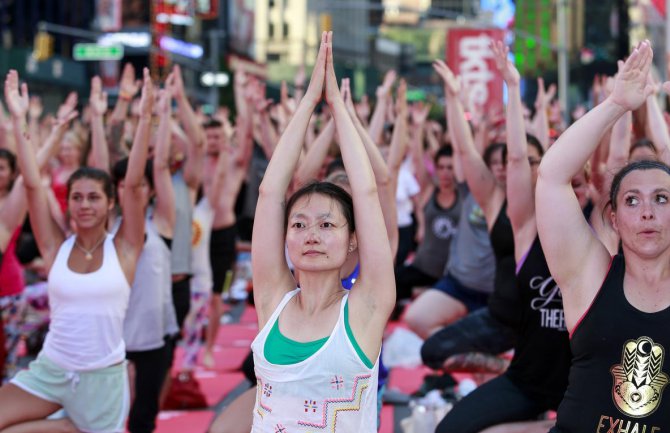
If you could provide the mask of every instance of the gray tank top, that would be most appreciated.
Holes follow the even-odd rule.
[[[424,238],[417,251],[412,266],[429,275],[435,278],[440,278],[443,274],[449,255],[450,245],[455,234],[456,234],[462,206],[463,196],[457,192],[453,205],[447,209],[440,207],[437,201],[437,190],[428,202],[424,207],[425,223],[425,233]]]
[[[450,245],[450,251],[446,271],[458,280],[463,285],[473,290],[486,293],[492,293],[494,285],[495,263],[495,257],[491,245],[485,217],[480,207],[465,185],[459,185],[459,195],[463,193],[463,202],[457,232]]]
[[[135,275],[131,289],[129,303],[124,323],[124,339],[127,351],[144,351],[156,349],[163,346],[165,336],[177,333],[178,329],[171,293],[170,250],[158,233],[148,215],[145,224],[146,239],[138,261]],[[115,227],[115,232],[118,226],[119,218]]]
[[[191,251],[192,229],[192,215],[193,211],[189,195],[189,190],[184,180],[182,169],[172,175],[172,181],[175,197],[176,219],[173,236],[171,262],[172,274],[191,274]]]

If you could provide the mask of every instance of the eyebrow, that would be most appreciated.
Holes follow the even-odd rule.
[[[652,194],[660,192],[670,193],[670,189],[669,191],[667,188],[657,188],[652,191]],[[623,192],[623,194],[632,193],[641,194],[642,192],[638,189],[631,189]]]
[[[304,219],[308,219],[308,215],[301,213],[296,213],[291,215],[290,219],[300,219],[300,218]],[[328,213],[324,213],[317,215],[316,219],[324,219],[329,218],[334,216],[329,212]]]

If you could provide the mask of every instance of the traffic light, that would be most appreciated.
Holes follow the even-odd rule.
[[[53,52],[53,36],[44,31],[39,31],[36,35],[34,39],[34,46],[33,57],[38,61],[43,61],[48,59],[52,56]]]

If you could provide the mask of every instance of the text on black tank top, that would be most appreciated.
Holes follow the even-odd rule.
[[[533,400],[547,409],[555,410],[561,401],[567,387],[571,356],[568,333],[566,328],[561,293],[550,272],[538,237],[536,237],[517,275],[517,283],[522,306],[521,323],[513,359],[506,374],[516,385],[531,396]]]

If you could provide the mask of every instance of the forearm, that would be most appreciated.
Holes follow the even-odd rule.
[[[351,118],[363,144],[371,165],[377,184],[381,191],[382,186],[386,186],[390,187],[391,181],[389,169],[377,145],[373,141],[365,127],[356,115],[352,115]]]
[[[508,161],[519,161],[523,159],[527,159],[528,152],[527,147],[526,133],[524,123],[520,91],[519,87],[514,85],[508,85],[508,100],[506,117],[507,151],[507,155]]]
[[[613,102],[608,98],[581,118],[563,133],[555,145],[551,147],[543,159],[540,169],[540,175],[545,181],[560,184],[570,184],[572,177],[580,171],[598,145],[600,139],[605,132],[627,111]]]
[[[17,145],[16,147],[19,167],[24,179],[25,189],[33,190],[41,187],[41,180],[39,170],[35,156],[34,147],[30,140],[27,140],[23,133],[24,123],[23,119],[13,116],[12,117],[14,137]]]
[[[330,105],[339,139],[343,161],[345,165],[353,195],[374,193],[375,199],[377,194],[374,176],[371,165],[360,137],[347,111],[343,101],[337,100]]]
[[[368,132],[374,143],[380,145],[384,126],[387,101],[387,96],[378,99],[368,126]]]
[[[670,135],[668,131],[668,126],[666,123],[655,95],[653,94],[646,99],[647,113],[647,120],[652,141],[656,145],[660,157],[662,149],[666,151],[670,148]],[[663,159],[664,162],[668,163],[668,159]],[[668,154],[665,151],[663,155]]]
[[[284,196],[287,190],[296,168],[302,147],[302,141],[306,131],[310,117],[315,107],[314,105],[307,102],[306,98],[303,98],[296,111],[277,143],[260,187],[260,193],[264,195],[268,194],[279,196],[284,200]]]
[[[109,154],[104,129],[103,116],[94,114],[91,118],[92,153],[93,163],[93,167],[98,168],[108,173],[110,169],[110,163]]]
[[[402,111],[397,115],[391,141],[388,159],[388,166],[392,176],[396,178],[405,156],[408,144],[407,123],[407,119],[406,112]]]
[[[130,105],[130,99],[119,97],[117,101],[111,116],[109,120],[110,125],[115,125],[120,123],[122,124],[126,119],[128,113],[128,109]]]
[[[298,185],[302,185],[306,183],[310,180],[316,177],[327,155],[334,136],[335,130],[334,122],[332,118],[318,136],[314,143],[309,149],[299,166],[295,176]]]
[[[125,187],[131,189],[139,188],[142,184],[148,152],[148,146],[151,120],[149,116],[141,117],[137,126],[133,143],[129,158],[127,171],[124,179]]]
[[[275,145],[278,141],[278,137],[277,132],[274,126],[271,121],[269,114],[265,111],[260,114],[261,124],[261,146],[268,160],[272,158],[275,149]]]

